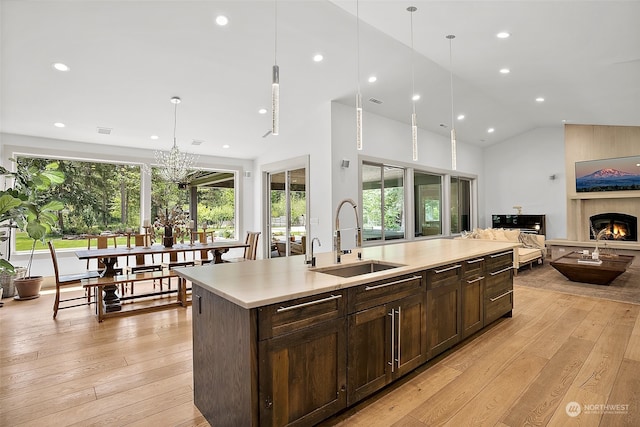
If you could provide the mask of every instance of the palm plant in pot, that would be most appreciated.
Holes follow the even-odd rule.
[[[0,211],[2,211],[2,199],[4,198],[9,207],[7,214],[28,236],[32,241],[25,278],[15,278],[14,283],[18,295],[17,299],[29,299],[38,297],[43,280],[43,276],[31,276],[31,268],[37,242],[39,241],[43,243],[45,238],[57,221],[57,213],[65,207],[61,201],[53,199],[50,189],[64,182],[64,174],[57,170],[59,166],[57,162],[51,162],[43,168],[39,168],[31,164],[27,160],[19,162],[12,159],[16,165],[16,172],[11,172],[0,166],[0,174],[14,177],[14,187],[0,192]],[[6,264],[0,262],[0,267],[7,267],[8,261],[4,260]],[[21,201],[18,205],[17,200]]]

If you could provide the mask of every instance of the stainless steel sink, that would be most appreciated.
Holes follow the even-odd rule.
[[[366,261],[360,261],[355,263],[342,265],[335,265],[313,269],[311,271],[343,277],[352,277],[387,270],[403,266],[404,265],[372,260],[368,260]]]

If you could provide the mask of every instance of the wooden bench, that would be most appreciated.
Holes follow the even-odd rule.
[[[82,280],[82,286],[85,288],[97,288],[95,293],[96,297],[97,321],[102,322],[105,318],[119,317],[160,310],[173,307],[186,307],[191,301],[187,301],[185,280],[181,278],[172,270],[125,274],[106,277],[91,278]],[[116,291],[119,285],[136,282],[166,279],[170,280],[175,277],[178,283],[177,290],[170,290],[160,291],[143,294],[137,294],[126,296],[119,298],[116,304],[116,308],[105,308],[105,300],[104,295],[105,287],[115,287]],[[141,307],[134,307],[135,299],[168,294],[177,292],[177,298],[174,300],[168,298],[165,303],[149,305]],[[134,304],[128,304],[126,309],[122,309],[118,301],[131,300]],[[111,292],[116,292],[112,288]]]

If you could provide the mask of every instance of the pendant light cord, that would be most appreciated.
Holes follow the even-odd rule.
[[[356,0],[356,15],[357,23],[356,27],[357,31],[356,37],[357,43],[357,86],[358,94],[360,94],[360,42],[359,19],[359,2],[360,1]]]
[[[414,49],[414,44],[413,21],[413,15],[415,8],[414,10],[410,10],[411,18],[411,26],[410,24],[411,32],[411,49],[412,51],[411,56],[412,78],[412,95],[411,93],[412,99],[413,112],[415,115],[415,98],[414,100],[415,92],[415,62],[414,58],[415,54]]]
[[[275,14],[275,19],[274,40],[274,65],[277,65],[277,52],[278,32],[278,4],[277,0],[275,0],[274,4]]]
[[[451,126],[453,130],[454,128],[454,103],[453,86],[453,82],[452,59],[452,41],[454,37],[455,39],[455,35],[448,35],[447,38],[449,39],[450,73],[450,86],[451,108]]]
[[[173,138],[173,142],[174,142],[173,146],[176,147],[177,143],[176,142],[176,137],[177,119],[177,107],[178,103],[177,101],[174,105],[174,123]]]

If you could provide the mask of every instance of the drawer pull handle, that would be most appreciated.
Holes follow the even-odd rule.
[[[388,315],[391,316],[391,336],[390,347],[391,351],[390,356],[391,354],[391,359],[388,363],[391,367],[391,371],[393,374],[394,370],[394,357],[395,335],[395,310],[392,308]]]
[[[494,254],[490,255],[490,258],[495,258],[500,257],[506,255],[512,255],[513,253],[513,251],[511,250],[509,251],[503,252],[498,254]]]
[[[459,264],[457,264],[450,267],[444,269],[438,270],[434,270],[435,273],[438,274],[456,269],[461,267],[461,265]]]
[[[420,276],[414,275],[414,276],[407,278],[394,281],[387,283],[379,284],[381,285],[367,286],[365,287],[365,291],[368,291],[380,288],[412,281],[418,279],[422,279],[422,277]]]
[[[495,272],[491,272],[490,275],[493,276],[497,275],[510,270],[513,269],[513,266],[510,266]]]
[[[475,279],[471,280],[467,280],[467,283],[470,284],[480,281],[484,279],[484,276],[480,276],[482,277],[479,277]]]
[[[332,295],[328,297],[321,299],[304,303],[294,305],[286,307],[281,307],[276,310],[277,314],[278,313],[308,306],[316,304],[322,303],[341,298],[343,296],[340,294],[338,295]]]
[[[493,302],[494,302],[500,299],[509,294],[513,293],[513,290],[510,290],[494,298],[490,298],[490,301]]]
[[[484,261],[484,258],[477,258],[479,259],[470,260],[466,260],[467,264],[472,264]]]

